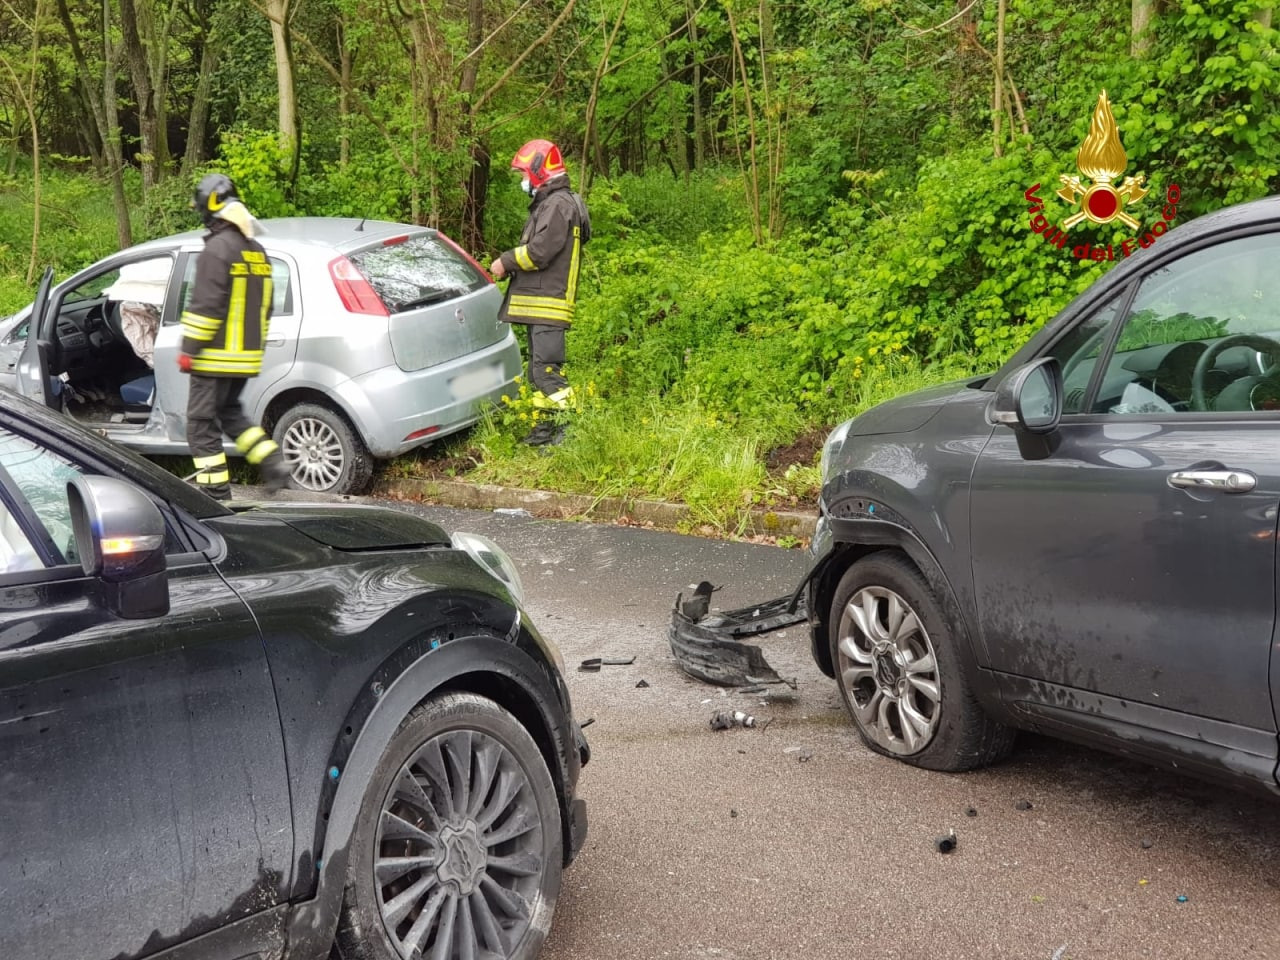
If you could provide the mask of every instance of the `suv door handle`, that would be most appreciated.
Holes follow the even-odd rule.
[[[1248,492],[1254,490],[1257,478],[1251,472],[1239,470],[1218,469],[1216,470],[1190,470],[1173,472],[1168,478],[1169,485],[1178,488],[1214,491],[1231,494]]]

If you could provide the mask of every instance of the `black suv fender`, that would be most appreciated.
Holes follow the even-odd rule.
[[[891,550],[903,554],[916,566],[938,598],[959,639],[958,650],[965,673],[983,706],[997,716],[1006,715],[993,683],[984,683],[973,640],[976,635],[975,624],[962,606],[942,565],[905,519],[891,509],[864,496],[850,495],[832,504],[825,517],[825,532],[820,528],[818,548],[821,553],[808,574],[807,581],[811,652],[816,664],[826,675],[834,678],[835,672],[827,639],[833,626],[830,622],[830,606],[839,581],[851,566],[864,557],[880,551]]]

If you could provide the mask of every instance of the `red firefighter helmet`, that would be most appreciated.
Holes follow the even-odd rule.
[[[566,170],[559,148],[549,140],[537,139],[530,141],[520,148],[512,159],[511,167],[527,175],[533,189],[539,189],[551,178],[565,174]]]

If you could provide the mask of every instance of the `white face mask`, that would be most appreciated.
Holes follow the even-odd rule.
[[[521,182],[521,190],[528,195],[532,196],[534,192],[530,179],[526,175]]]

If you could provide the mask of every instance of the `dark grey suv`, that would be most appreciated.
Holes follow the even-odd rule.
[[[1277,792],[1277,516],[1280,500],[1280,197],[1207,215],[1166,235],[1092,285],[991,378],[933,388],[880,405],[834,430],[824,452],[820,524],[811,549],[808,595],[815,660],[837,683],[858,729],[870,748],[923,767],[958,771],[992,761],[1010,749],[1015,727],[1041,731],[1118,750],[1165,766]]]

